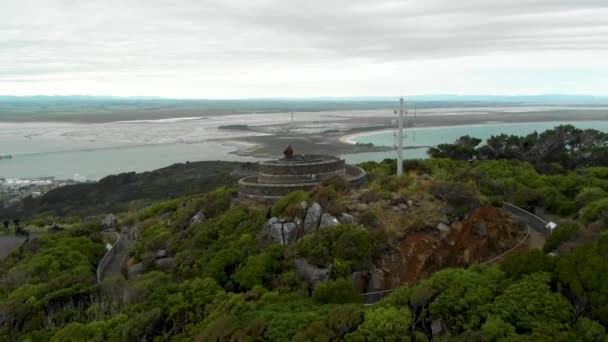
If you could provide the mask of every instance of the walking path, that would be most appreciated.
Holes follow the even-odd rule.
[[[128,255],[132,240],[129,239],[129,234],[122,232],[120,235],[119,241],[113,246],[114,251],[108,252],[109,261],[105,262],[105,265],[101,265],[101,269],[99,271],[99,280],[100,282],[106,279],[123,275],[122,272],[122,267],[125,263]]]

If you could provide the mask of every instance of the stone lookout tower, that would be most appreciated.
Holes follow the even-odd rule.
[[[239,196],[245,198],[252,198],[272,202],[293,191],[300,190],[310,190],[325,180],[335,177],[342,177],[355,186],[359,185],[364,182],[366,174],[364,170],[356,166],[345,164],[345,160],[334,157],[323,155],[295,155],[290,144],[284,151],[284,157],[280,159],[261,162],[258,166],[257,176],[246,177],[239,181]]]

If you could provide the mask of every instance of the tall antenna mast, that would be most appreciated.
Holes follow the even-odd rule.
[[[403,172],[403,138],[404,116],[404,101],[402,96],[400,99],[400,105],[398,121],[398,127],[397,138],[398,142],[397,155],[397,176],[401,176]]]

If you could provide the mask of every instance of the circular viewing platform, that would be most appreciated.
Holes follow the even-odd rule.
[[[345,164],[344,160],[332,156],[316,155],[296,155],[291,158],[261,162],[258,166],[258,175],[244,178],[239,181],[239,196],[247,198],[255,198],[270,201],[276,200],[293,191],[300,190],[308,191],[320,184],[325,180],[336,177],[341,177],[348,181],[356,187],[365,181],[366,172],[359,167]]]

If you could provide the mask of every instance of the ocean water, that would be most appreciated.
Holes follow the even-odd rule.
[[[444,143],[452,143],[460,137],[467,135],[482,139],[482,143],[491,136],[503,134],[524,136],[534,132],[541,132],[563,124],[569,124],[581,129],[596,129],[608,133],[608,121],[578,121],[576,122],[550,122],[528,123],[515,123],[511,124],[501,123],[465,126],[439,127],[430,127],[410,128],[406,130],[406,137],[404,141],[404,146],[409,147],[403,154],[405,159],[415,159],[428,158],[426,152],[429,146],[435,146]],[[353,136],[349,141],[353,143],[371,143],[377,146],[394,146],[395,137],[392,131],[378,132]],[[368,161],[381,161],[388,158],[396,158],[396,152],[390,151],[388,152],[379,152],[348,154],[342,156],[349,163],[358,163]]]
[[[14,155],[14,159],[0,160],[0,178],[32,178],[53,176],[57,179],[75,179],[97,180],[111,174],[134,171],[139,172],[148,171],[187,161],[220,160],[235,161],[259,161],[255,158],[238,156],[230,152],[249,146],[236,142],[243,134],[259,134],[220,130],[219,125],[234,124],[265,125],[267,133],[273,134],[271,124],[288,123],[291,116],[287,114],[243,114],[239,115],[114,122],[101,124],[52,123],[0,123],[0,155]],[[524,135],[536,131],[543,131],[560,124],[560,122],[507,124],[492,124],[472,126],[409,128],[405,146],[420,146],[404,151],[405,158],[425,158],[427,147],[451,142],[464,135],[469,135],[484,139],[500,133]],[[297,115],[295,121],[300,122],[301,131],[309,133],[328,128],[324,121],[333,120],[337,129],[349,116],[370,115],[350,112],[339,113],[329,112]],[[373,132],[369,134],[353,137],[351,141],[386,146],[393,146],[393,132]],[[371,160],[380,161],[386,158],[395,158],[395,152],[352,154],[343,156],[350,164]],[[608,132],[608,121],[574,122],[575,126],[582,128],[594,128]]]

